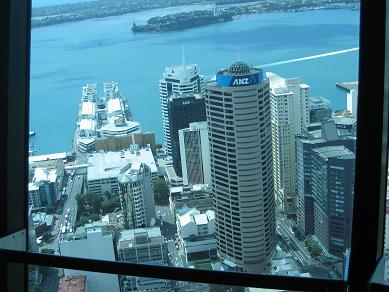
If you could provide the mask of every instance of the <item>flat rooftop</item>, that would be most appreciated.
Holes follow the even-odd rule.
[[[67,152],[59,152],[61,153],[56,153],[44,155],[34,156],[29,157],[29,163],[40,162],[42,161],[57,160],[61,159],[62,160],[66,159],[67,154],[65,153]]]
[[[109,115],[116,112],[121,112],[123,111],[121,103],[121,100],[119,98],[116,98],[108,100],[107,105],[107,110]]]
[[[96,121],[91,119],[81,119],[80,122],[80,130],[87,130],[94,131],[96,128]]]
[[[73,275],[71,276],[67,276],[60,279],[59,285],[58,292],[82,292],[86,291],[86,276],[82,275]]]
[[[128,150],[117,152],[110,152],[94,153],[89,155],[88,157],[87,180],[94,180],[106,178],[111,177],[117,177],[120,172],[124,168],[137,161],[145,163],[146,165],[150,167],[152,173],[158,172],[153,155],[151,149],[145,148],[138,151],[132,151]]]
[[[140,124],[139,122],[131,121],[126,121],[124,125],[122,125],[118,126],[113,123],[115,122],[111,122],[101,127],[101,131],[120,132],[124,131],[128,132],[128,131],[132,132],[140,130]]]
[[[83,102],[82,104],[81,111],[81,115],[95,115],[95,103],[89,101],[87,102]]]
[[[164,238],[161,233],[160,227],[151,227],[149,228],[143,228],[124,230],[120,232],[120,238],[118,244],[119,249],[122,248],[126,248],[145,245],[150,244],[160,244],[164,243]],[[147,240],[143,242],[136,242],[136,238],[142,238],[140,237],[147,238]]]

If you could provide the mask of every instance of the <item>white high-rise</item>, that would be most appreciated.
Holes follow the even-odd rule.
[[[357,118],[357,110],[358,94],[358,90],[350,90],[347,94],[347,109],[353,116],[353,117]]]
[[[246,63],[238,61],[228,69],[221,70],[216,76],[216,80],[208,82],[205,89],[208,130],[209,134],[212,186],[211,190],[213,194],[216,219],[217,250],[222,261],[226,263],[231,262],[238,270],[257,273],[263,272],[273,253],[275,246],[275,212],[272,163],[271,126],[269,81],[265,78],[261,69],[249,67]]]
[[[310,120],[309,111],[309,86],[305,84],[300,84],[299,78],[283,78],[271,72],[267,72],[266,75],[270,82],[271,110],[272,142],[273,152],[274,188],[276,200],[280,207],[288,213],[294,214],[296,211],[296,162],[295,135],[301,134],[302,129],[306,127]]]
[[[180,150],[182,171],[183,183],[184,185],[207,184],[211,184],[210,162],[209,151],[208,131],[206,122],[189,123],[189,128],[182,129],[178,131],[179,135]]]
[[[204,94],[204,77],[199,74],[199,70],[197,64],[185,64],[185,59],[183,56],[183,64],[176,66],[166,67],[162,78],[159,82],[160,97],[162,117],[164,138],[165,146],[169,155],[172,155],[169,125],[168,108],[168,97],[172,95],[179,95],[189,93],[197,93]]]

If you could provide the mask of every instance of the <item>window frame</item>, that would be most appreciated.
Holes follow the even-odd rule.
[[[160,278],[195,282],[212,283],[250,287],[271,288],[306,291],[342,291],[348,288],[352,291],[360,291],[361,287],[367,288],[368,281],[373,272],[378,260],[382,256],[383,244],[385,198],[386,194],[388,117],[389,78],[385,56],[386,1],[378,1],[368,7],[368,0],[361,0],[360,17],[359,97],[358,107],[357,146],[352,237],[352,243],[348,281],[339,280],[277,276],[230,272],[222,272],[115,262],[38,254],[0,249],[0,291],[19,291],[22,284],[27,292],[28,282],[26,271],[28,264],[32,264],[109,273],[143,276],[156,276]],[[27,197],[28,154],[29,104],[29,73],[31,0],[3,0],[0,5],[0,36],[3,44],[0,48],[0,83],[3,93],[2,106],[0,106],[0,120],[3,127],[0,133],[0,237],[21,230],[29,230],[26,213]],[[376,194],[367,196],[363,194]]]

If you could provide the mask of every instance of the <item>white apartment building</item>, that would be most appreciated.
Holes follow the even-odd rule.
[[[51,206],[55,206],[58,198],[59,192],[59,183],[60,179],[57,173],[57,169],[53,168],[46,168],[38,167],[34,169],[34,175],[31,181],[28,185],[28,205],[34,208]]]
[[[185,210],[184,214],[179,215],[180,211],[177,211],[177,228],[182,247],[189,263],[198,260],[210,259],[209,258],[217,255],[216,249],[215,222],[215,212],[211,210],[208,210],[202,213],[195,208],[189,210]]]
[[[205,93],[211,165],[212,187],[212,194],[214,199],[217,245],[218,253],[222,261],[226,260],[233,263],[237,270],[258,273],[263,272],[274,251],[276,239],[275,234],[275,212],[273,184],[270,103],[269,81],[264,76],[263,70],[249,67],[246,63],[239,61],[231,65],[229,69],[224,69],[218,72],[215,79],[210,81],[206,86]]]
[[[309,86],[305,84],[300,84],[300,78],[283,78],[271,72],[267,72],[266,75],[270,82],[271,110],[272,142],[273,153],[274,187],[276,201],[281,209],[291,214],[295,214],[296,210],[296,162],[295,135],[300,134],[303,129],[308,125],[310,120],[309,111],[310,100],[309,99]]]
[[[126,217],[130,226],[134,228],[138,228],[150,226],[152,218],[156,218],[155,211],[155,206],[153,189],[152,184],[152,176],[150,167],[139,161],[134,161],[125,172],[118,175],[118,179],[121,185],[121,195],[124,197],[126,206]]]
[[[87,185],[88,191],[99,197],[103,197],[105,192],[107,192],[119,194],[119,186],[118,175],[123,174],[130,169],[133,162],[138,161],[145,164],[150,168],[151,172],[152,181],[158,179],[158,171],[152,152],[150,148],[137,149],[136,147],[132,147],[131,150],[126,150],[118,152],[109,152],[93,153],[88,156],[87,179]]]
[[[190,123],[188,128],[179,130],[179,138],[182,173],[183,183],[184,185],[205,184],[211,184],[210,156],[209,149],[207,122],[197,122],[195,123]]]
[[[176,66],[166,67],[162,79],[159,80],[159,85],[161,108],[163,126],[164,140],[165,146],[168,154],[172,155],[169,124],[168,109],[168,97],[172,95],[179,95],[187,93],[197,93],[204,94],[204,77],[199,74],[199,70],[197,64],[186,64],[183,58],[183,64]]]

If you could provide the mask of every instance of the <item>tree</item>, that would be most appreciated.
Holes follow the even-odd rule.
[[[166,183],[165,180],[160,178],[154,184],[154,195],[155,203],[158,205],[167,205],[169,202],[169,188]]]
[[[120,198],[117,196],[115,196],[110,199],[106,200],[103,201],[101,205],[102,213],[105,214],[113,212],[118,208],[120,208]]]
[[[78,209],[78,213],[81,214],[85,212],[85,204],[86,206],[85,196],[83,194],[79,194],[77,195],[76,196],[77,205]]]

